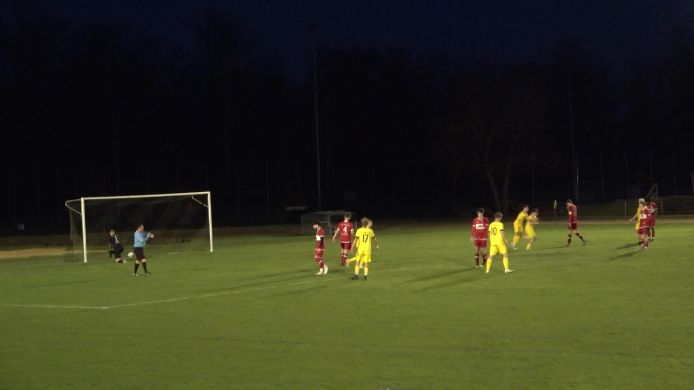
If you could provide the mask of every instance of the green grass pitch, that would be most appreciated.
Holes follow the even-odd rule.
[[[564,223],[538,225],[538,241],[532,251],[519,250],[510,252],[513,274],[505,275],[498,256],[489,275],[473,268],[468,225],[374,227],[383,247],[375,254],[368,281],[350,281],[351,270],[339,268],[338,247],[330,242],[325,255],[332,269],[326,277],[314,276],[313,237],[252,234],[217,238],[215,254],[166,254],[166,248],[148,247],[152,276],[131,277],[131,263],[122,266],[94,256],[89,264],[66,262],[59,257],[0,260],[0,389],[223,389],[302,389],[625,388],[691,388],[694,384],[694,296],[693,291],[694,225],[678,220],[659,220],[657,241],[646,253],[633,246],[632,224],[582,223],[589,245],[565,248],[566,232]]]

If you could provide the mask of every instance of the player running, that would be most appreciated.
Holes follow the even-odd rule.
[[[527,205],[523,205],[522,209],[517,216],[516,220],[515,220],[513,225],[514,229],[514,236],[512,242],[512,247],[514,250],[517,249],[517,244],[520,240],[524,232],[528,216],[529,206]]]
[[[319,271],[314,275],[326,275],[328,272],[328,267],[323,260],[324,251],[325,247],[325,233],[323,228],[318,224],[314,224],[312,229],[316,230],[315,237],[315,246],[314,259],[319,267]]]
[[[655,231],[656,221],[658,208],[656,202],[652,201],[648,204],[648,205],[650,213],[650,219],[649,223],[650,229],[650,233],[649,238],[652,243],[655,239],[655,235],[656,237]]]
[[[566,203],[566,207],[568,216],[568,236],[567,247],[570,246],[572,239],[572,234],[574,234],[580,238],[584,245],[588,242],[581,234],[578,229],[578,223],[577,206],[573,203],[571,199],[567,199]]]
[[[351,213],[347,212],[344,215],[344,220],[338,224],[332,239],[334,243],[338,235],[340,236],[341,253],[340,258],[340,262],[341,266],[345,266],[347,262],[348,255],[351,249],[352,243],[352,239],[354,232],[354,226],[350,221],[351,217]]]
[[[638,203],[636,211],[633,217],[628,220],[631,221],[635,221],[635,224],[634,231],[638,241],[639,241],[639,245],[641,243],[640,234],[639,229],[640,231],[640,214],[641,210],[646,204],[646,202],[644,198],[639,198]]]
[[[475,268],[484,267],[488,242],[488,236],[489,222],[488,218],[484,217],[484,209],[480,207],[477,211],[477,217],[472,219],[472,226],[470,236],[470,240],[473,244],[475,249]],[[480,265],[480,257],[482,261]]]
[[[648,206],[644,203],[640,210],[639,215],[639,231],[640,243],[643,250],[647,250],[649,244],[651,212]]]
[[[527,219],[526,225],[525,227],[526,239],[528,242],[526,246],[526,250],[530,250],[532,245],[536,239],[536,232],[534,226],[539,223],[539,216],[538,218],[539,210],[536,208],[532,210]]]
[[[356,263],[354,273],[353,280],[358,280],[360,267],[364,269],[364,281],[368,280],[367,279],[369,269],[369,265],[371,261],[372,246],[371,242],[375,241],[377,250],[379,248],[378,241],[371,227],[373,222],[366,218],[361,218],[361,227],[356,231],[352,249],[353,250],[355,246],[357,249]]]
[[[486,263],[486,269],[485,273],[489,273],[492,263],[493,257],[498,253],[503,256],[503,263],[506,274],[514,272],[509,266],[507,243],[504,233],[504,226],[502,222],[503,214],[498,211],[495,215],[495,221],[489,225],[490,243],[490,248]]]

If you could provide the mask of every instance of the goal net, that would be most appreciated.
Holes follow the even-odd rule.
[[[70,221],[70,240],[76,257],[80,257],[85,263],[93,256],[109,258],[109,230],[116,230],[127,254],[132,246],[134,232],[139,224],[144,224],[145,230],[155,234],[156,239],[151,242],[153,250],[165,253],[175,253],[193,251],[213,251],[211,192],[192,192],[186,193],[97,197],[85,197],[66,201],[65,205],[69,211]]]

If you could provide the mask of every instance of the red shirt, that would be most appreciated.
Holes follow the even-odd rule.
[[[644,207],[640,210],[639,215],[639,220],[640,224],[639,227],[649,227],[651,223],[652,219],[651,214],[652,216],[652,213],[648,207]]]
[[[340,222],[337,226],[337,230],[339,231],[340,241],[342,243],[347,243],[351,242],[354,230],[354,226],[349,222],[342,221],[344,222]]]
[[[655,202],[651,202],[648,206],[650,213],[650,221],[654,221],[656,219],[657,211],[657,206]]]
[[[316,244],[315,248],[318,249],[324,249],[325,245],[324,241],[325,235],[323,228],[319,228],[316,232],[315,238],[316,240]]]
[[[577,222],[577,206],[573,204],[568,206],[567,205],[568,221],[571,223]]]
[[[472,220],[472,225],[471,234],[475,239],[480,240],[487,239],[488,237],[489,220],[486,217],[478,218],[477,217]]]

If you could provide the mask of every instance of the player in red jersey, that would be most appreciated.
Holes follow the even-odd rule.
[[[567,199],[566,204],[567,211],[568,217],[568,237],[567,246],[571,245],[572,238],[572,234],[574,234],[580,238],[584,245],[588,242],[581,234],[578,229],[578,223],[577,206],[573,203],[571,199]]]
[[[477,217],[473,218],[470,236],[470,240],[473,244],[475,249],[475,268],[483,267],[484,268],[486,256],[486,250],[488,242],[488,238],[489,220],[484,215],[484,209],[480,207],[477,211]],[[480,264],[480,255],[482,259],[482,264]]]
[[[341,266],[345,266],[347,263],[347,259],[352,246],[352,240],[354,232],[354,225],[350,223],[351,215],[350,211],[344,214],[344,220],[337,225],[335,232],[332,238],[333,242],[335,242],[338,235],[340,236],[340,240],[341,250],[340,260]]]
[[[648,205],[650,213],[650,219],[649,223],[650,229],[650,233],[649,238],[652,243],[655,239],[655,231],[657,212],[658,210],[656,202],[652,201]]]
[[[640,242],[642,249],[647,250],[649,243],[650,230],[651,212],[648,205],[644,204],[641,208],[639,212],[639,232]]]
[[[319,267],[319,272],[315,275],[324,275],[328,273],[328,266],[324,263],[323,258],[324,251],[325,245],[325,233],[322,227],[318,224],[314,224],[313,227],[316,231],[315,238],[315,250],[314,259]]]

